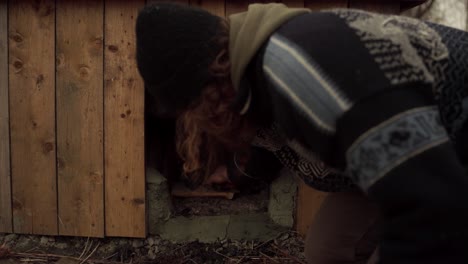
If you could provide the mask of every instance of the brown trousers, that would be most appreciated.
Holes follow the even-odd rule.
[[[305,253],[308,263],[315,264],[340,264],[345,263],[349,264],[354,263],[372,264],[377,263],[377,245],[379,237],[377,227],[379,219],[379,213],[376,205],[367,199],[365,195],[359,192],[343,192],[339,193],[330,193],[324,201],[314,221],[310,227],[306,238]]]

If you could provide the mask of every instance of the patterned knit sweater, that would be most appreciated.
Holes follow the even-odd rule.
[[[244,75],[239,96],[239,109],[249,107],[248,114],[264,126],[254,143],[273,152],[283,164],[291,168],[309,184],[317,189],[333,191],[349,189],[355,184],[381,205],[385,220],[384,239],[380,247],[381,263],[457,263],[468,258],[465,246],[468,238],[468,176],[462,164],[467,164],[468,138],[468,33],[454,29],[405,17],[379,15],[358,10],[338,9],[301,15],[290,20],[275,31],[250,63]],[[437,247],[438,253],[431,252]]]

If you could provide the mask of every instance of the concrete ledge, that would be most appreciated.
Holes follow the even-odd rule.
[[[269,215],[273,222],[281,226],[286,227],[292,228],[294,225],[294,216],[297,191],[298,187],[295,176],[287,170],[283,169],[280,173],[279,177],[271,184],[270,189],[270,196],[268,210]]]
[[[227,228],[230,222],[230,216],[200,216],[193,218],[179,217],[173,218],[155,227],[154,231],[164,239],[173,242],[180,242],[193,241],[197,240],[201,242],[212,242],[224,239],[227,233]]]
[[[213,242],[225,239],[229,239],[238,240],[242,239],[266,241],[274,238],[279,234],[288,230],[288,229],[275,224],[271,220],[267,214],[252,214],[248,215],[238,215],[232,216],[228,215],[218,216],[201,216],[192,218],[180,217],[173,218],[155,227],[153,231],[162,238],[174,242],[189,242],[187,241]]]
[[[269,215],[265,213],[266,214],[260,214],[238,215],[230,216],[230,220],[227,234],[226,238],[236,240],[244,239],[249,240],[254,240],[267,241],[273,239],[281,233],[286,231],[290,229],[281,226],[276,224],[270,219]]]
[[[154,235],[158,235],[162,238],[174,242],[184,242],[197,240],[201,242],[212,242],[225,239],[233,239],[237,240],[242,239],[266,241],[272,239],[293,227],[295,206],[295,198],[297,191],[297,185],[293,176],[286,171],[282,171],[279,177],[271,184],[270,191],[270,197],[268,213],[249,213],[237,215],[205,216],[199,216],[190,218],[184,217],[172,217],[172,203],[167,182],[165,178],[157,171],[153,169],[147,169],[147,176],[148,218],[148,229],[150,234]]]

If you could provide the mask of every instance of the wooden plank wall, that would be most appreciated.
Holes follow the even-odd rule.
[[[104,75],[105,81],[104,94],[105,116],[105,194],[106,236],[144,237],[146,233],[145,224],[145,203],[144,166],[144,103],[144,88],[143,83],[139,76],[135,63],[135,45],[134,26],[138,11],[145,4],[143,0],[135,1],[120,1],[106,0],[105,35],[105,71]]]
[[[11,153],[13,222],[15,232],[53,235],[57,234],[57,206],[56,173],[55,159],[56,155],[55,132],[55,42],[55,9],[53,0],[42,1],[11,1],[9,8],[9,77]]]
[[[103,1],[57,1],[57,92],[57,133],[58,151],[57,156],[58,172],[59,234],[66,235],[104,236],[103,149],[103,28],[104,21],[103,12],[104,5]]]
[[[0,232],[12,232],[11,199],[10,159],[10,145],[9,126],[8,75],[8,41],[7,0],[0,0]]]
[[[0,232],[8,232],[51,235],[144,237],[146,233],[144,154],[143,85],[135,66],[134,24],[139,8],[159,0],[140,0],[134,1],[112,0],[62,1],[46,0],[0,0]],[[396,12],[400,5],[389,1],[355,0],[284,0],[275,2],[282,2],[291,7],[307,7],[314,10],[333,7],[347,7],[371,9],[387,13]],[[297,223],[299,231],[305,232],[325,195],[301,184],[299,191]],[[209,0],[172,0],[178,3],[198,6],[220,16],[224,16],[246,10],[249,3],[274,1],[229,0],[225,1]]]
[[[144,154],[144,100],[143,85],[135,66],[134,23],[138,10],[145,5],[144,1],[107,1],[106,7],[104,1],[0,0],[0,232],[8,232],[51,235],[144,237],[146,233]]]

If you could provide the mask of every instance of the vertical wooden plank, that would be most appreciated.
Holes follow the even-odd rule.
[[[134,34],[135,20],[138,14],[138,10],[145,5],[144,0],[136,1],[125,1],[107,0],[105,6],[105,85],[104,89],[105,111],[105,202],[106,236],[145,237],[146,233],[145,210],[145,179],[144,146],[144,86],[137,70],[135,59],[135,38]]]
[[[225,1],[211,0],[190,0],[190,5],[192,5],[200,7],[216,15],[221,17],[225,17]]]
[[[57,149],[59,220],[59,234],[64,235],[101,237],[104,235],[104,214],[103,175],[103,11],[103,1],[87,0],[89,1],[57,1],[57,48],[56,52],[57,60],[57,98]]]
[[[299,185],[297,202],[296,215],[296,229],[300,235],[305,236],[309,227],[312,223],[315,217],[321,206],[321,205],[327,194],[323,192],[318,191],[308,186],[301,181]]]
[[[305,0],[305,7],[315,11],[323,9],[336,8],[347,8],[348,6],[348,0]]]
[[[10,163],[10,144],[9,127],[8,74],[8,46],[7,9],[7,0],[0,0],[0,232],[12,232],[11,192]]]
[[[189,4],[189,0],[147,0],[146,3],[148,5],[160,2],[171,2],[181,4]]]
[[[400,1],[390,0],[349,0],[349,7],[352,8],[359,9],[376,12],[386,14],[398,14],[400,10]]]
[[[9,9],[9,62],[11,151],[13,228],[15,233],[24,233],[57,235],[56,153],[55,130],[55,73],[54,64],[55,8],[53,0],[34,1],[30,0],[23,1],[11,1]]]

